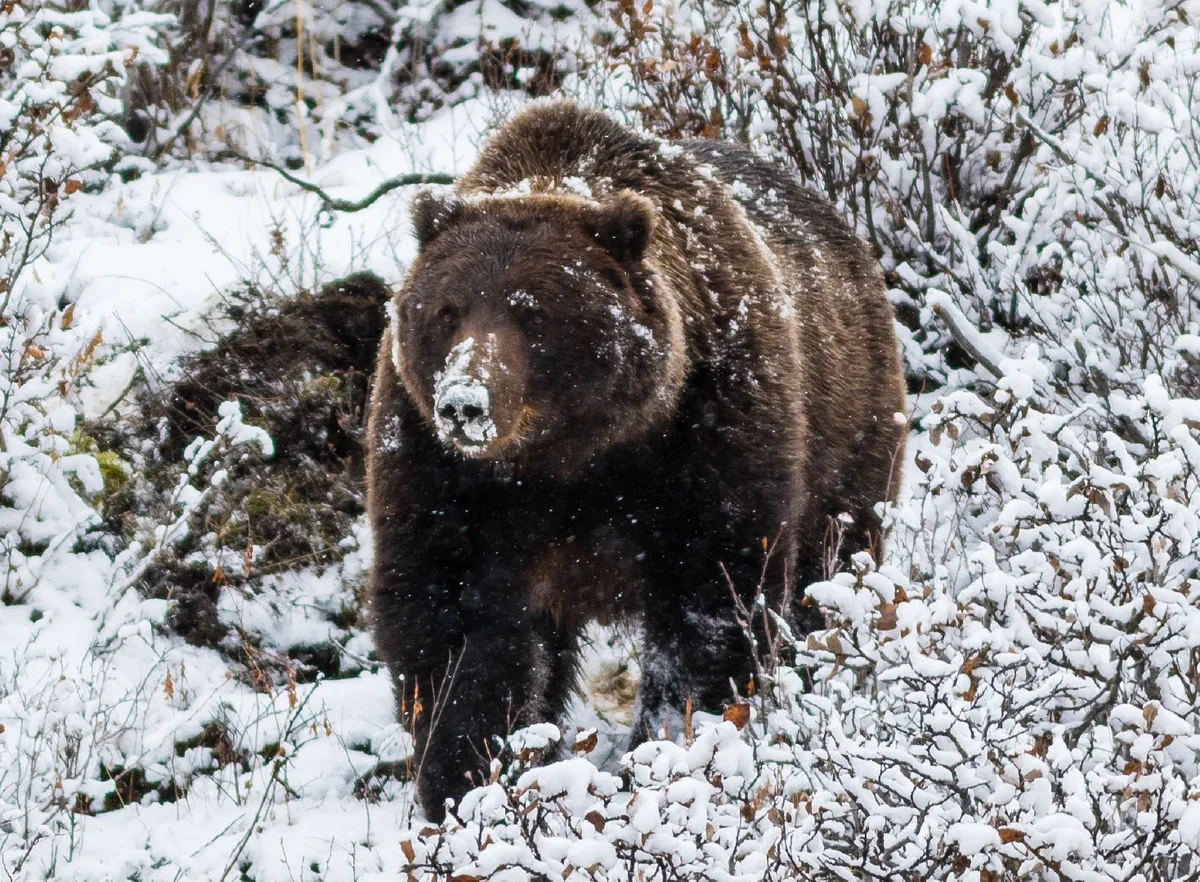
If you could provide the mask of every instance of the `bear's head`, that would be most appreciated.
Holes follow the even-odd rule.
[[[458,198],[421,194],[413,204],[414,226],[420,251],[395,304],[392,357],[407,393],[443,443],[468,457],[498,461],[521,461],[559,473],[571,472],[603,450],[647,432],[674,411],[686,370],[681,308],[652,260],[656,220],[653,204],[628,190],[599,203],[559,194]]]

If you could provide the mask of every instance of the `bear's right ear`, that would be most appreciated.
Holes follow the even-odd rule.
[[[463,201],[455,195],[438,195],[428,191],[422,191],[414,197],[411,206],[411,215],[419,250],[423,250],[438,234],[454,221],[464,207]]]
[[[622,190],[601,205],[593,221],[593,237],[620,263],[636,263],[642,259],[651,242],[656,223],[654,204],[647,199],[629,190]]]

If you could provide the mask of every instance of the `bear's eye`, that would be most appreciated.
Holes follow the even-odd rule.
[[[458,321],[458,310],[449,305],[442,308],[439,312],[439,319],[443,327],[450,328],[456,325]]]
[[[544,313],[539,311],[531,314],[528,320],[532,326],[541,326],[545,324],[546,319]]]

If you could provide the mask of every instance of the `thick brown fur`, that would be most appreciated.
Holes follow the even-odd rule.
[[[497,131],[449,198],[419,198],[413,216],[421,252],[397,298],[378,361],[369,432],[368,503],[377,550],[370,591],[377,648],[394,673],[401,707],[425,706],[417,720],[419,798],[430,817],[485,774],[498,737],[513,727],[560,714],[574,685],[579,630],[590,620],[630,619],[640,623],[642,680],[633,739],[676,733],[684,705],[717,712],[754,671],[749,642],[736,623],[731,587],[749,604],[764,573],[769,596],[824,576],[829,553],[881,549],[876,505],[894,492],[904,440],[904,387],[890,309],[871,254],[824,202],[798,185],[786,172],[732,145],[710,142],[665,144],[567,102],[535,104]],[[851,517],[838,543],[831,523],[843,512]]]

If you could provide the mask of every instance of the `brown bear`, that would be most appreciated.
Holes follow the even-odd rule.
[[[534,104],[499,129],[449,197],[420,196],[412,213],[420,252],[395,300],[378,361],[368,434],[368,506],[376,548],[370,587],[376,648],[395,675],[398,703],[416,719],[418,796],[429,817],[441,818],[445,801],[486,778],[500,736],[521,725],[561,715],[574,686],[581,629],[591,620],[636,622],[641,628],[641,682],[632,739],[679,733],[685,707],[718,712],[753,675],[752,641],[737,621],[734,592],[749,606],[761,584],[778,599],[788,580],[798,589],[825,574],[829,558],[880,545],[876,505],[894,491],[904,440],[904,385],[890,306],[874,259],[828,205],[782,170],[729,143],[661,141],[618,124],[603,114],[562,101]]]

